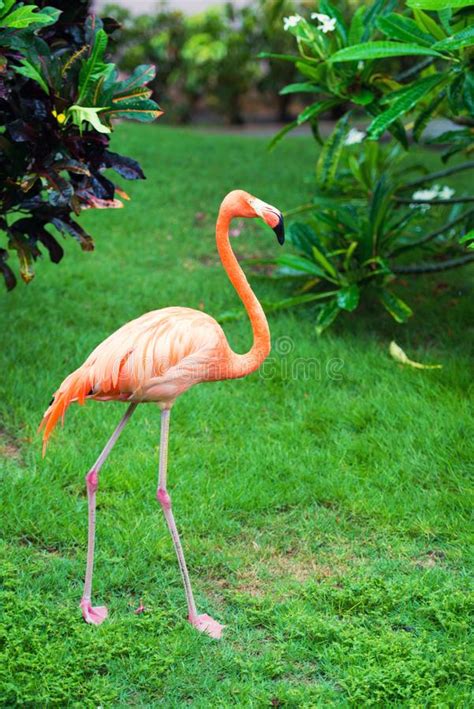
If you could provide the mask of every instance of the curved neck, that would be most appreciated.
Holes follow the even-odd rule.
[[[251,323],[253,334],[253,344],[249,352],[243,355],[234,353],[229,374],[232,378],[246,375],[257,369],[269,354],[271,348],[269,327],[262,307],[252,290],[242,269],[239,264],[230,244],[229,237],[229,229],[233,214],[223,205],[219,213],[216,228],[216,238],[217,248],[223,265],[231,282],[238,294],[245,308]]]

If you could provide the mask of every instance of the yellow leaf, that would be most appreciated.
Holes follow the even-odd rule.
[[[408,358],[404,351],[392,340],[389,347],[389,352],[392,358],[396,361],[404,365],[407,365],[419,369],[441,369],[443,365],[437,364],[431,364],[427,365],[416,362]]]

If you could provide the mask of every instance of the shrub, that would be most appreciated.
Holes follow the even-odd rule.
[[[395,3],[378,0],[369,7],[361,6],[346,21],[340,10],[324,0],[308,20],[296,14],[284,20],[286,28],[296,39],[299,56],[263,55],[293,63],[304,79],[286,87],[282,92],[312,94],[316,99],[272,140],[273,146],[295,126],[308,122],[317,141],[322,145],[315,172],[317,192],[311,203],[292,210],[291,214],[308,214],[305,222],[291,225],[289,234],[298,254],[280,257],[281,274],[306,277],[303,292],[286,304],[319,299],[328,301],[318,309],[317,332],[324,330],[342,310],[356,309],[362,291],[374,293],[395,319],[402,323],[412,312],[388,287],[398,273],[421,273],[459,266],[474,258],[459,241],[467,246],[474,219],[474,209],[462,207],[474,199],[438,182],[444,177],[474,166],[472,161],[429,174],[423,165],[416,165],[410,154],[411,141],[420,142],[432,117],[442,116],[460,124],[460,129],[424,141],[429,144],[445,144],[444,163],[458,153],[472,150],[474,95],[474,70],[472,48],[474,44],[473,10],[460,0],[441,2],[434,0],[410,0],[413,11],[391,12]],[[344,111],[330,136],[324,141],[320,138],[318,120],[325,111],[336,106]],[[408,252],[422,260],[429,254],[430,262],[405,263]],[[391,134],[391,144],[386,148],[377,144],[388,130]],[[395,76],[393,58],[403,60],[404,68]],[[443,7],[435,16],[421,7]],[[364,120],[369,124],[363,132],[354,126]],[[407,179],[407,172],[417,170],[421,176]]]
[[[86,14],[85,3],[55,3],[60,7],[51,7],[40,4],[27,6],[7,0],[0,0],[0,200],[1,206],[0,229],[7,235],[7,248],[0,248],[0,267],[8,290],[15,286],[16,278],[7,261],[8,250],[17,252],[21,276],[27,284],[34,276],[33,263],[45,248],[54,263],[61,261],[63,249],[57,239],[57,233],[73,236],[84,250],[93,250],[93,240],[72,216],[87,208],[122,207],[115,194],[123,194],[103,172],[110,167],[127,180],[143,178],[143,172],[136,161],[108,150],[112,123],[115,118],[124,117],[148,121],[161,115],[157,105],[151,98],[147,83],[155,77],[153,66],[138,66],[128,79],[120,81],[116,67],[106,60],[108,34],[116,26],[111,20],[103,21]]]
[[[137,65],[150,63],[159,65],[159,71],[150,83],[151,87],[166,107],[166,116],[174,118],[179,117],[181,112],[181,101],[177,91],[178,75],[182,61],[182,50],[187,34],[184,13],[161,6],[153,13],[136,15],[120,5],[111,4],[106,6],[104,12],[116,18],[119,24],[119,29],[111,35],[111,49],[114,59],[120,68],[126,72],[131,72]]]
[[[286,119],[291,95],[278,95],[278,90],[295,77],[295,66],[259,62],[257,52],[269,47],[275,52],[291,51],[292,39],[283,29],[281,20],[284,13],[292,13],[295,7],[293,0],[260,0],[242,8],[229,3],[191,16],[160,6],[154,13],[137,15],[117,5],[107,5],[105,10],[119,20],[121,27],[114,37],[114,54],[120,67],[127,71],[136,63],[157,62],[161,69],[153,85],[165,103],[171,102],[170,111],[167,105],[167,117],[182,122],[192,121],[198,105],[214,109],[233,123],[242,123],[242,100],[253,91],[253,99],[259,94],[262,102],[276,104],[279,118]]]

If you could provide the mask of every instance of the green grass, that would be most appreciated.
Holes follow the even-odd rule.
[[[35,282],[1,298],[0,324],[2,488],[0,700],[1,705],[103,707],[126,705],[178,707],[473,706],[468,649],[472,489],[467,481],[473,462],[472,381],[473,314],[468,271],[396,286],[417,312],[408,326],[398,326],[368,303],[360,313],[344,316],[322,339],[315,338],[312,308],[270,316],[274,350],[270,369],[242,380],[195,387],[176,404],[171,418],[170,489],[200,608],[228,626],[221,643],[199,634],[188,625],[178,567],[155,494],[160,413],[154,406],[140,407],[103,470],[99,490],[95,602],[108,604],[111,618],[98,629],[83,624],[79,609],[85,561],[87,508],[84,477],[124,410],[122,405],[93,403],[69,409],[64,429],[58,429],[43,461],[35,430],[56,386],[110,331],[143,312],[171,304],[203,307],[214,316],[239,304],[215,255],[213,224],[220,199],[231,188],[242,187],[285,210],[304,200],[312,189],[306,174],[314,148],[309,139],[295,137],[269,156],[264,140],[128,125],[120,128],[116,147],[142,161],[149,180],[126,186],[134,198],[123,211],[91,212],[81,218],[96,236],[96,254],[83,254],[71,240],[61,266],[41,262]],[[270,230],[252,223],[234,243],[240,256],[272,254],[278,247]],[[416,360],[442,363],[444,369],[419,371],[397,365],[387,354],[392,337]],[[251,339],[247,321],[225,325],[232,346],[244,352]],[[255,275],[250,278],[258,295],[267,300],[283,292]],[[141,598],[148,611],[138,617],[133,612]],[[196,212],[206,213],[199,225],[193,224]]]

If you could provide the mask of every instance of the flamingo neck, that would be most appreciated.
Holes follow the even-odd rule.
[[[232,359],[230,369],[228,373],[229,378],[235,378],[244,376],[256,370],[267,357],[271,348],[269,327],[263,309],[251,288],[243,271],[239,264],[230,244],[229,235],[229,229],[232,218],[235,216],[232,211],[223,205],[219,213],[216,228],[216,240],[218,252],[225,270],[231,282],[238,294],[245,308],[251,323],[253,334],[253,343],[251,348],[246,354],[242,355],[232,352]]]

